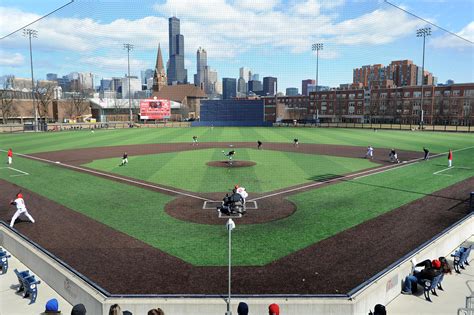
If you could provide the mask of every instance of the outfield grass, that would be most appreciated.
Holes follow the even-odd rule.
[[[290,143],[294,138],[298,138],[301,143],[313,143],[366,146],[371,145],[377,148],[391,148],[421,151],[423,146],[427,146],[432,152],[446,152],[449,148],[458,149],[474,145],[474,134],[466,134],[431,132],[421,132],[380,130],[376,133],[371,130],[353,129],[307,128],[290,128],[282,127],[278,128],[248,127],[239,128],[235,127],[214,127],[213,129],[204,127],[194,127],[192,128],[175,128],[98,130],[94,133],[87,131],[72,131],[41,133],[0,134],[0,149],[13,148],[14,152],[26,153],[61,150],[73,148],[98,147],[133,144],[191,142],[193,135],[199,136],[199,142],[255,142],[259,140],[266,142]]]
[[[474,176],[474,149],[455,152],[454,168],[436,176],[432,174],[446,168],[446,157],[397,168],[386,172],[294,195],[289,198],[299,207],[291,217],[262,224],[246,225],[238,225],[233,233],[233,264],[238,265],[264,265],[379,215],[438,190]],[[17,157],[15,161],[15,167],[32,175],[26,176],[10,177],[11,173],[0,169],[0,178],[10,181],[84,214],[96,220],[143,241],[170,254],[196,265],[210,266],[217,265],[225,265],[227,261],[227,233],[224,226],[198,224],[181,221],[167,215],[164,211],[164,206],[171,198],[162,194],[73,171],[55,166]]]
[[[85,166],[151,182],[196,192],[221,192],[231,188],[236,184],[241,184],[250,192],[262,193],[317,180],[373,167],[378,165],[365,159],[359,159],[268,150],[244,149],[237,149],[235,160],[246,160],[256,162],[256,166],[239,168],[208,167],[205,162],[227,160],[220,149],[198,149],[196,150],[129,157],[129,165],[123,167],[119,166],[120,160],[116,158],[97,160],[87,164]]]

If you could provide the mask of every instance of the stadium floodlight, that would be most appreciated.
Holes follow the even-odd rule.
[[[32,51],[32,47],[31,38],[37,38],[38,34],[37,30],[31,29],[23,29],[23,36],[28,37],[29,39],[30,62],[31,72],[31,85],[32,83],[31,91],[33,108],[34,120],[33,126],[35,132],[38,131],[37,120],[38,122],[37,112],[35,104],[35,92],[34,75],[33,66]]]
[[[318,80],[318,73],[319,55],[319,51],[322,50],[323,50],[323,43],[316,43],[312,45],[312,51],[316,51],[317,57],[316,75],[316,90],[317,92]]]
[[[128,71],[128,85],[129,105],[129,120],[131,125],[132,123],[133,117],[131,103],[131,86],[130,79],[131,81],[130,74],[130,58],[129,60],[130,51],[133,50],[134,46],[134,45],[128,43],[124,43],[126,44],[123,44],[123,48],[127,50]]]
[[[226,228],[228,231],[228,297],[226,303],[227,301],[227,310],[225,314],[226,315],[232,315],[232,312],[230,308],[231,300],[231,235],[232,231],[235,227],[235,224],[233,220],[229,218],[226,224]]]
[[[426,36],[430,36],[431,34],[431,29],[430,27],[426,27],[424,28],[418,29],[416,32],[416,36],[419,37],[423,37],[423,46],[422,63],[421,84],[421,92],[420,119],[420,130],[423,130],[424,120],[424,112],[423,108],[424,104],[424,73],[425,51],[425,46]],[[433,113],[430,114],[433,115]]]

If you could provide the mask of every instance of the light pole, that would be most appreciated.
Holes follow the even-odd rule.
[[[318,82],[318,71],[319,55],[319,51],[322,50],[323,50],[323,44],[321,43],[316,43],[312,45],[312,50],[317,52],[317,58],[316,75],[316,90],[317,92]]]
[[[423,50],[422,65],[421,96],[421,105],[420,107],[421,111],[420,124],[421,130],[423,130],[424,120],[424,114],[423,110],[424,100],[424,71],[425,51],[425,46],[426,36],[430,36],[431,34],[431,28],[429,27],[425,27],[427,28],[422,28],[417,30],[416,35],[418,37],[423,37]],[[433,115],[433,113],[430,114]]]
[[[132,116],[131,97],[130,76],[130,62],[129,58],[130,52],[134,47],[134,45],[127,43],[125,44],[123,44],[123,48],[127,50],[128,69],[128,83],[129,101],[129,116],[130,124],[132,124]]]
[[[34,75],[33,68],[32,49],[31,38],[37,38],[38,34],[37,30],[31,29],[23,29],[23,36],[28,37],[29,39],[30,62],[31,70],[32,95],[33,110],[34,116],[34,122],[33,124],[35,133],[37,130],[38,132],[37,120],[38,120],[36,107],[35,104],[35,94]]]
[[[226,228],[228,231],[228,289],[227,310],[225,314],[226,315],[232,315],[232,313],[230,309],[231,299],[231,235],[232,231],[235,227],[235,223],[232,219],[228,219],[227,223],[226,224]]]

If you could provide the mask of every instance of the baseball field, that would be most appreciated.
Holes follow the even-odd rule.
[[[0,135],[0,148],[5,161],[0,169],[0,219],[8,223],[15,210],[8,203],[18,191],[22,190],[28,209],[37,222],[17,221],[14,228],[111,293],[124,294],[220,294],[226,291],[227,242],[226,219],[219,217],[215,207],[236,184],[246,187],[249,194],[247,215],[235,219],[236,227],[232,233],[232,243],[234,272],[233,291],[238,294],[305,294],[346,293],[465,216],[468,211],[467,199],[474,186],[474,134],[399,131],[307,128],[204,128],[142,128]],[[234,165],[227,165],[224,153],[235,149]],[[390,163],[389,153],[392,148],[397,151],[400,163]],[[5,164],[8,147],[14,151],[13,165]],[[374,146],[374,159],[365,159],[368,145]],[[453,167],[448,168],[447,151],[453,149]],[[430,160],[423,161],[423,146],[430,150]],[[128,165],[120,166],[123,152],[128,152]],[[192,145],[192,136],[198,136],[198,145]],[[263,142],[262,148],[257,150],[257,139]],[[292,145],[295,138],[299,139],[299,146]]]

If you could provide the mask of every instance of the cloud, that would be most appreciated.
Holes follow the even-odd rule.
[[[280,1],[278,0],[235,0],[235,5],[243,9],[253,10],[258,11],[262,11],[271,10],[278,5],[279,5]]]
[[[114,57],[116,56],[91,56],[89,57],[83,57],[78,61],[84,64],[88,65],[95,69],[102,70],[114,70],[120,73],[127,73],[128,64],[127,57],[119,58]],[[149,67],[149,63],[142,60],[131,58],[130,63],[131,72],[132,74],[141,70]]]
[[[19,53],[8,53],[4,51],[0,51],[0,66],[11,67],[19,67],[24,65],[24,56]]]
[[[444,35],[434,38],[428,42],[429,44],[436,48],[456,48],[463,49],[467,48],[472,50],[474,47],[474,45],[451,34],[444,34]],[[456,34],[461,37],[465,38],[474,43],[474,21],[472,21],[458,32]]]

